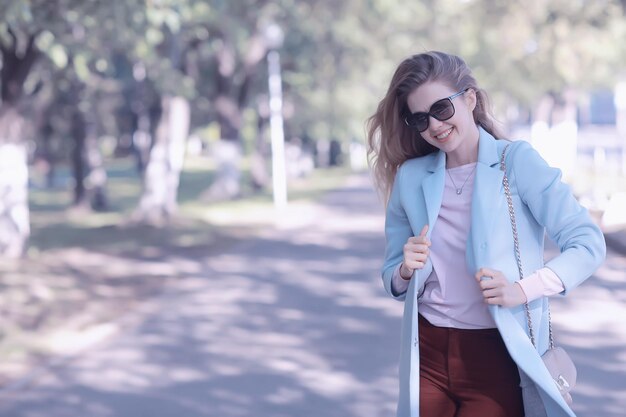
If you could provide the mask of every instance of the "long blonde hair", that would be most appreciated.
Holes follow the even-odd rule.
[[[411,56],[404,60],[396,69],[385,97],[381,100],[376,111],[367,121],[368,160],[372,169],[376,186],[387,202],[396,173],[400,165],[408,159],[426,155],[438,150],[424,140],[418,132],[404,123],[403,118],[408,113],[407,98],[409,94],[422,84],[433,81],[443,82],[458,92],[468,88],[475,91],[477,102],[473,112],[474,122],[496,138],[502,138],[503,134],[490,113],[488,96],[484,90],[480,89],[468,66],[460,57],[436,51],[432,51]]]

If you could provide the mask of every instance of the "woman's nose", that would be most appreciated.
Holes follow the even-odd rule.
[[[431,115],[429,115],[429,128],[435,131],[444,123],[435,118]]]

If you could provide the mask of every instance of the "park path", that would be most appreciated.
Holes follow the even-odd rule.
[[[329,193],[319,204],[296,205],[277,215],[276,226],[208,256],[190,256],[176,283],[166,294],[143,305],[115,336],[61,366],[55,366],[26,387],[1,396],[0,417],[154,417],[195,416],[228,417],[248,416],[277,417],[376,417],[393,415],[397,396],[397,359],[402,305],[385,295],[378,274],[384,247],[382,207],[365,176],[354,176],[339,190]],[[599,273],[567,298],[554,301],[553,313],[558,340],[569,349],[579,367],[579,385],[575,393],[576,409],[581,417],[622,417],[626,408],[626,327],[618,321],[626,312],[626,259],[613,252]]]

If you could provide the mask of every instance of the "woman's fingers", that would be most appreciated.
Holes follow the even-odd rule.
[[[428,246],[430,246],[431,243],[429,238],[427,237],[427,233],[429,229],[429,227],[426,223],[423,227],[419,234],[420,235],[410,237],[407,242],[407,243],[411,243],[424,244]]]
[[[520,286],[516,283],[510,283],[501,271],[493,270],[486,268],[482,268],[475,274],[477,279],[486,303],[490,304],[499,305],[506,307],[513,307],[522,304],[526,301],[526,297]]]
[[[482,291],[484,298],[488,298],[497,297],[502,295],[502,292],[501,287],[497,287],[499,288],[495,288],[484,290]]]
[[[508,282],[504,282],[507,281],[499,278],[501,277],[484,277],[483,279],[479,280],[479,285],[482,290],[486,290],[500,287],[504,286]]]
[[[428,254],[424,253],[416,253],[412,252],[412,253],[405,254],[405,262],[409,267],[413,267],[412,264],[421,263],[425,263],[428,257]]]
[[[410,253],[406,255],[405,258],[408,261],[419,261],[423,262],[427,260],[428,255],[424,253]]]
[[[430,226],[425,225],[418,236],[413,236],[409,238],[403,248],[404,256],[404,265],[408,268],[413,270],[418,269],[422,269],[425,265],[425,263],[430,252],[429,247],[432,244],[426,235]]]
[[[419,261],[407,261],[405,263],[407,267],[414,270],[417,269],[421,269],[425,266],[425,262]]]
[[[412,237],[408,239],[406,244],[415,245],[415,244],[419,244],[427,246],[431,246],[431,244],[430,240],[426,237]]]
[[[404,247],[406,251],[411,252],[419,252],[424,253],[429,251],[429,249],[428,245],[422,244],[407,243]]]
[[[482,280],[496,277],[496,276],[502,272],[488,268],[481,268],[476,272],[475,277],[479,282]]]

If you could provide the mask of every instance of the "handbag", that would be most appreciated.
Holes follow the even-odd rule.
[[[548,306],[549,348],[541,357],[547,369],[564,399],[567,404],[571,405],[573,401],[570,392],[576,383],[577,373],[575,365],[565,350],[561,347],[555,346],[554,341],[551,323],[550,311]],[[520,280],[523,279],[523,273],[514,208],[509,185],[508,177],[506,171],[505,154],[509,144],[503,150],[500,163],[500,169],[504,172],[503,184],[507,202],[514,242],[514,246]],[[536,349],[536,345],[529,306],[525,303],[525,309],[529,332],[529,337],[533,345]]]

